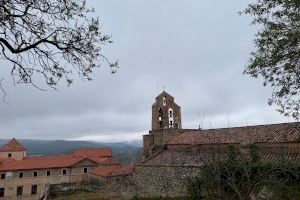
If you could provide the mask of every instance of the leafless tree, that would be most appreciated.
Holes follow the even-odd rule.
[[[101,65],[109,66],[113,74],[118,66],[118,62],[112,62],[102,54],[102,46],[112,42],[111,37],[103,33],[98,18],[93,17],[94,10],[87,7],[85,0],[0,0],[0,59],[8,61],[12,64],[10,72],[15,84],[21,83],[30,84],[36,88],[43,89],[42,84],[36,80],[43,80],[47,87],[56,88],[57,83],[62,79],[66,81],[68,85],[73,82],[74,74],[78,75],[83,80],[91,80],[94,69]]]

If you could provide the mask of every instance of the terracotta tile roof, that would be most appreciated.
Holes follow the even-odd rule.
[[[111,157],[112,155],[112,150],[109,148],[83,148],[79,149],[76,149],[73,154],[76,157],[88,156],[89,157]]]
[[[0,152],[6,152],[21,151],[26,151],[26,149],[14,138],[10,140],[10,141],[0,148]]]
[[[100,159],[97,157],[87,157],[90,159],[102,165],[119,165],[119,162],[111,158],[105,158],[104,160],[100,158]]]
[[[241,127],[227,128],[213,129],[201,130],[187,131],[176,137],[168,141],[168,145],[188,145],[211,144],[228,144],[233,143],[245,145],[253,143],[275,143],[296,142],[300,140],[300,122],[296,122],[292,123],[286,123],[265,125],[251,126]]]
[[[68,155],[64,155],[48,156],[32,156],[24,157],[23,160],[18,161],[11,158],[5,159],[0,162],[0,171],[11,171],[24,170],[41,169],[60,168],[64,168],[71,167],[82,161],[86,159],[92,162],[91,163],[91,164],[96,166],[101,165],[115,165],[119,164],[118,162],[109,157],[104,158],[84,156],[75,156],[72,154]]]
[[[127,175],[132,174],[132,173],[134,169],[134,165],[127,165],[123,166],[117,165],[119,166],[102,167],[95,170],[92,173],[99,176],[106,177],[119,176],[123,175]]]
[[[8,159],[3,160],[0,164],[0,171],[7,171],[26,170],[39,169],[60,168],[65,168],[70,167],[75,165],[81,161],[87,159],[91,161],[92,165],[98,165],[98,162],[89,158],[85,157],[74,157],[71,155],[60,155],[58,156],[36,156],[24,157],[24,159],[19,161],[10,158]]]

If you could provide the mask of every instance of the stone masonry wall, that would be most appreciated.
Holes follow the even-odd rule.
[[[174,197],[179,196],[185,196],[187,191],[187,187],[186,186],[189,178],[196,176],[200,171],[200,166],[193,166],[171,165],[137,165],[135,169],[135,173],[133,175],[133,179],[136,185],[137,190],[135,195],[143,197],[164,196]]]
[[[100,180],[96,175],[94,179],[99,181],[100,194],[113,196],[115,195],[129,198],[136,196],[144,197],[163,196],[183,196],[187,194],[186,188],[188,179],[193,177],[199,174],[202,165],[206,162],[223,159],[226,157],[227,149],[227,145],[203,145],[186,147],[188,146],[174,146],[152,157],[141,164],[135,166],[134,173],[130,176],[121,176],[108,178]],[[300,161],[300,143],[283,143],[281,144],[257,144],[260,156],[263,160],[274,161],[282,158],[295,161]],[[249,156],[249,146],[245,146],[235,145],[241,150],[242,156],[247,157]]]
[[[104,197],[109,196],[116,196],[129,199],[136,196],[141,197],[167,196],[171,197],[184,196],[187,194],[187,181],[200,173],[201,167],[204,163],[215,159],[217,160],[225,158],[228,145],[223,145],[202,145],[186,147],[188,146],[173,146],[152,157],[141,164],[135,165],[134,171],[132,175],[109,177],[105,178],[90,174],[89,173],[87,181],[98,189],[97,191],[99,195]],[[280,144],[257,144],[260,156],[263,160],[274,161],[282,158],[295,161],[300,161],[300,143],[282,143]],[[244,146],[236,145],[241,150],[242,156],[249,157],[249,146]]]
[[[200,171],[199,166],[192,166],[170,165],[136,165],[134,172],[132,175],[104,178],[90,174],[89,175],[89,183],[97,187],[98,188],[97,193],[102,197],[121,197],[125,199],[129,199],[135,197],[143,197],[166,196],[172,197],[181,196],[185,196],[187,191],[187,181],[191,178],[197,175]]]

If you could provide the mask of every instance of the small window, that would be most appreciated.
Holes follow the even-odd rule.
[[[6,188],[0,188],[0,197],[4,197],[5,189]]]
[[[62,172],[64,176],[65,175],[67,174],[67,170],[65,169],[64,168]]]
[[[173,128],[174,127],[173,124],[174,126],[173,121],[169,121],[169,128]]]
[[[23,186],[18,186],[17,189],[17,196],[22,196],[23,192]]]
[[[23,178],[23,172],[20,172],[19,174],[19,178]]]
[[[6,174],[1,174],[1,179],[5,179]]]
[[[51,174],[50,170],[49,172],[48,170],[46,174],[48,175],[46,176],[48,176],[52,175]]]
[[[33,172],[33,176],[36,177],[37,177],[38,173],[37,172]]]
[[[32,195],[37,194],[37,185],[32,185],[31,189],[31,193]]]
[[[87,173],[88,172],[88,168],[84,168],[84,173]]]
[[[163,106],[166,106],[167,102],[166,97],[163,97]]]
[[[11,153],[8,153],[8,156],[9,158],[13,156],[12,155]]]
[[[161,121],[159,121],[159,124],[160,128],[163,128],[163,122]]]
[[[159,117],[162,117],[163,113],[163,111],[161,107],[159,110]]]

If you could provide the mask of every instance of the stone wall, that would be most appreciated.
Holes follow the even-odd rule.
[[[181,196],[185,196],[187,191],[187,187],[186,186],[189,178],[196,176],[200,171],[200,166],[193,166],[171,165],[137,165],[135,168],[135,172],[132,177],[136,186],[137,190],[135,195],[144,197],[163,196],[168,196],[172,197]]]
[[[87,181],[98,189],[95,191],[101,196],[105,197],[108,196],[116,196],[129,199],[136,196],[141,197],[168,196],[170,197],[183,196],[187,195],[187,183],[189,179],[194,177],[200,173],[201,167],[205,162],[209,162],[215,160],[220,160],[225,158],[227,154],[228,145],[224,144],[218,145],[208,145],[186,146],[181,145],[175,146],[169,146],[168,148],[146,160],[141,164],[135,165],[133,174],[124,176],[104,177],[97,176],[92,174],[88,174]],[[296,161],[300,161],[300,143],[262,144],[257,144],[259,153],[262,159],[270,161],[280,160],[281,158]],[[249,146],[236,145],[234,145],[240,149],[242,156],[249,157]]]
[[[183,196],[187,194],[187,181],[200,173],[201,166],[207,162],[215,160],[221,160],[225,158],[227,154],[227,149],[228,145],[224,144],[218,145],[209,145],[187,146],[173,146],[157,154],[146,160],[143,164],[139,164],[135,166],[134,173],[130,176],[123,176],[104,178],[93,176],[94,182],[98,182],[99,192],[100,195],[120,196],[129,198],[136,196],[146,197],[161,196]],[[260,155],[263,160],[274,161],[282,158],[287,160],[300,161],[300,143],[282,143],[280,144],[257,144],[258,150]],[[235,146],[239,148],[243,157],[249,157],[249,146],[236,145]]]
[[[52,184],[48,186],[47,191],[45,195],[46,199],[51,199],[56,197],[60,195],[65,195],[69,193],[71,193],[78,190],[88,191],[93,192],[97,192],[98,190],[98,189],[95,185],[91,184],[86,181],[79,181],[81,182],[66,183],[56,184]]]
[[[155,130],[149,131],[149,134],[143,136],[143,141],[144,147],[143,145],[144,151],[144,157],[146,158],[161,150],[171,138],[175,137],[187,131],[192,130],[190,129],[161,129],[159,130]]]
[[[143,151],[144,157],[149,157],[150,153],[151,155],[150,149],[151,147],[154,143],[154,136],[151,134],[147,134],[149,135],[143,135]]]
[[[135,172],[131,175],[110,177],[106,178],[90,174],[89,174],[88,178],[88,182],[98,188],[97,193],[102,197],[121,197],[125,199],[129,199],[135,197],[143,197],[166,196],[172,197],[181,196],[185,196],[187,193],[186,189],[187,181],[191,178],[197,175],[200,171],[199,166],[166,165],[136,165],[134,171]]]

